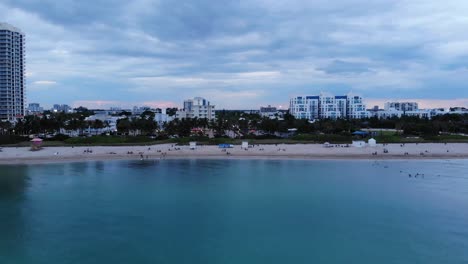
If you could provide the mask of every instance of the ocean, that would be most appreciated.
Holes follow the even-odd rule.
[[[204,263],[230,263],[234,264],[263,263],[360,263],[425,263],[468,263],[468,160],[355,161],[351,160],[217,160],[190,159],[184,160],[138,161],[102,161],[32,165],[0,166],[0,264],[41,263]]]

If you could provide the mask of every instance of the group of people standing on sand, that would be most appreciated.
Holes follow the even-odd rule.
[[[420,177],[424,178],[424,174],[421,174],[417,173],[413,176],[416,178],[419,176],[422,176]],[[409,179],[410,178],[413,177],[412,174],[408,174]]]
[[[140,161],[141,160],[147,159],[146,160],[150,159],[150,155],[146,154],[146,156],[144,152],[139,152],[141,153],[138,153],[140,157]],[[161,154],[160,155],[159,159],[162,159],[166,157],[167,156],[167,152],[165,152],[157,151]],[[133,155],[133,152],[132,153]]]

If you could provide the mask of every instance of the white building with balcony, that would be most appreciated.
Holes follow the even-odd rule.
[[[362,96],[352,95],[351,94],[347,96],[347,109],[346,116],[350,119],[359,119],[366,118],[370,117],[370,113],[366,109],[366,105],[363,101],[363,100]]]
[[[325,119],[329,118],[334,119],[341,118],[345,117],[344,113],[341,112],[340,109],[342,110],[346,108],[347,107],[343,107],[343,102],[346,104],[346,100],[342,101],[344,100],[341,98],[337,99],[334,95],[322,93],[319,97],[319,116],[321,119]],[[340,104],[337,103],[340,102]]]
[[[185,100],[184,103],[184,108],[176,112],[176,118],[180,119],[185,118],[193,118],[213,120],[215,119],[215,105],[211,105],[209,101],[201,97],[194,97],[196,98]]]
[[[314,120],[319,118],[319,96],[298,96],[290,99],[290,104],[289,108],[290,114],[294,115],[298,119],[303,119]]]
[[[369,113],[366,109],[366,106],[363,102],[362,97],[353,95],[336,96],[326,93],[322,93],[317,96],[298,96],[290,99],[290,113],[299,119],[306,119],[310,120],[331,118],[329,119],[347,118],[351,119],[356,118],[365,118],[369,117]]]
[[[0,121],[15,121],[19,118],[23,117],[25,113],[25,34],[17,28],[5,23],[0,23]]]

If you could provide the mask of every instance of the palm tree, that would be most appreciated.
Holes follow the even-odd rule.
[[[3,135],[8,133],[11,129],[12,128],[12,124],[8,121],[0,121],[0,130],[2,135],[3,133]]]
[[[97,135],[97,130],[100,129],[104,128],[104,122],[102,120],[96,119],[93,123],[92,121],[92,126],[91,126],[95,131]]]

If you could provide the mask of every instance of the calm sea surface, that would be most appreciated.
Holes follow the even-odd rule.
[[[146,161],[112,161],[21,166],[0,166],[0,264],[43,263],[204,263],[228,263],[237,264],[260,263],[361,263],[468,263],[468,160],[434,161],[323,161],[277,160],[163,160],[157,163]]]

